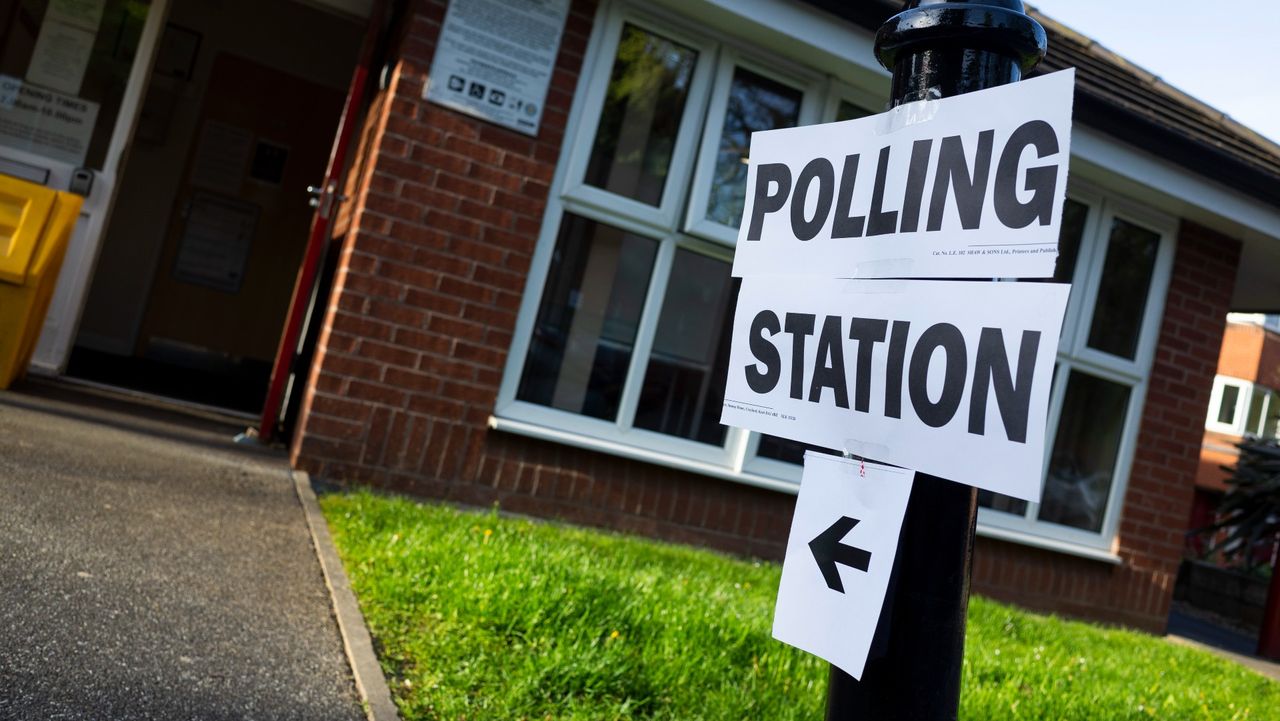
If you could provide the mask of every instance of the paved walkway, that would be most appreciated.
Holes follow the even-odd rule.
[[[60,391],[38,390],[36,394],[0,392],[0,661],[0,719],[363,719],[304,515],[282,456],[235,446],[229,440],[238,428],[157,411],[126,410],[114,403],[59,398]]]
[[[1280,681],[1280,664],[1254,655],[1257,644],[1257,639],[1242,633],[1216,625],[1192,615],[1175,610],[1170,613],[1168,628],[1168,637],[1171,641],[1200,648],[1212,652],[1241,664],[1261,674]]]

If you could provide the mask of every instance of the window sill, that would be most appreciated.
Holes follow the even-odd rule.
[[[1051,551],[1120,566],[1123,560],[1120,556],[1112,552],[1098,548],[1032,534],[1026,532],[993,526],[979,522],[976,528],[977,536],[989,538]]]
[[[745,471],[737,471],[730,467],[694,460],[671,454],[593,437],[514,419],[490,416],[488,425],[491,429],[553,442],[654,464],[793,495],[798,494],[799,484]]]
[[[686,458],[675,455],[584,435],[515,419],[490,416],[488,426],[494,430],[538,439],[645,462],[792,495],[797,495],[799,488],[798,483]],[[1019,531],[997,527],[978,522],[976,535],[1117,565],[1123,560],[1114,553],[1096,548]]]

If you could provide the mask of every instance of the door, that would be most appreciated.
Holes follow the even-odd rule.
[[[97,254],[97,244],[116,188],[116,179],[136,117],[149,66],[168,0],[0,0],[0,172],[58,189],[82,193],[85,200],[32,363],[35,370],[58,374],[64,367],[84,298],[87,281]]]
[[[313,214],[303,190],[323,174],[344,93],[228,53],[216,57],[203,103],[195,142],[191,148],[138,335],[135,356],[219,371],[207,382],[226,385],[224,400],[234,407],[256,412],[261,404]]]

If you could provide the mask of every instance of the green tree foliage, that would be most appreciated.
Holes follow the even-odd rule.
[[[1222,554],[1225,559],[1238,562],[1247,568],[1260,565],[1261,560],[1251,551],[1260,546],[1269,546],[1280,534],[1280,443],[1274,440],[1252,440],[1238,444],[1240,455],[1236,466],[1225,468],[1232,475],[1227,479],[1228,489],[1218,508],[1218,521],[1200,532],[1215,532],[1225,529],[1225,533],[1215,535],[1212,549]]]

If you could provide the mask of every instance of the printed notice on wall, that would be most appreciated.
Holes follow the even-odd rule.
[[[1016,83],[948,98],[908,103],[878,115],[841,122],[753,133],[751,141],[744,213],[737,244],[733,272],[737,276],[780,274],[870,278],[1051,277],[1054,273],[1069,159],[1074,70],[1066,70]]]
[[[97,103],[62,94],[33,85],[11,76],[0,75],[0,144],[10,147],[31,152],[53,160],[74,165],[84,165],[99,108]]]
[[[423,96],[428,100],[529,135],[537,134],[548,88],[569,6],[569,0],[451,0]]]
[[[1067,284],[909,280],[846,280],[811,277],[800,283],[784,276],[743,278],[737,301],[721,422],[901,466],[1033,502],[1040,498],[1047,410],[1062,317],[1069,291]]]
[[[91,53],[103,14],[105,0],[51,0],[36,41],[26,75],[26,81],[72,95],[78,95],[91,57]]]

